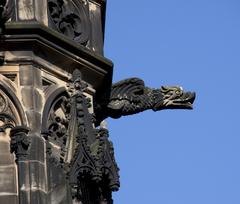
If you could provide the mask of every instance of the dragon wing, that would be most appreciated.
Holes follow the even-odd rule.
[[[145,86],[144,81],[138,78],[128,78],[130,79],[123,80],[112,85],[110,100],[110,101],[107,107],[109,108],[112,114],[113,112],[114,117],[120,117],[120,115],[127,115],[131,113],[138,112],[138,110],[142,105],[142,103],[146,103],[146,100],[144,100],[146,87]]]
[[[138,78],[128,78],[130,79],[123,80],[116,83],[112,85],[111,94],[111,100],[117,99],[133,101],[132,100],[139,95],[143,94],[145,86],[144,81]]]

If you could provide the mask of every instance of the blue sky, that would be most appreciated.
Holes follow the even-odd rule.
[[[147,86],[156,88],[162,85],[181,85],[186,90],[195,91],[197,95],[193,110],[166,110],[155,113],[150,111],[116,120],[108,119],[111,139],[114,143],[116,159],[120,167],[121,183],[121,190],[114,194],[115,204],[204,204],[240,204],[240,198],[240,92],[240,0],[154,0],[150,1],[134,0],[108,0],[105,43],[105,56],[114,62],[114,82],[129,77],[138,77],[143,78]]]

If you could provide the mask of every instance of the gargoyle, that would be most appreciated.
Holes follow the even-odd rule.
[[[106,117],[118,118],[122,116],[134,114],[150,109],[157,111],[165,109],[192,109],[192,106],[195,99],[195,92],[184,92],[182,87],[176,86],[163,86],[159,89],[155,89],[149,88],[145,86],[144,81],[138,78],[128,78],[130,79],[123,80],[112,85],[109,102],[104,106],[101,105],[100,109],[100,113],[98,116],[99,110],[96,111],[98,120],[100,119],[99,116],[100,115],[101,119],[108,118]]]

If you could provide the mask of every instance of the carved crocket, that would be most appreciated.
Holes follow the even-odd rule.
[[[118,118],[122,116],[134,114],[150,109],[157,111],[165,109],[192,109],[192,105],[195,99],[195,92],[184,92],[182,87],[176,86],[163,86],[159,89],[155,89],[149,88],[145,86],[144,81],[138,78],[128,78],[130,79],[123,80],[112,85],[109,102],[104,106],[101,105],[100,110],[100,114],[101,119],[108,118],[106,117]]]

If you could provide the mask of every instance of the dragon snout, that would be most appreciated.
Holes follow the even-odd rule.
[[[196,96],[196,93],[194,92],[184,92],[180,95],[178,95],[174,93],[171,95],[164,95],[166,96],[162,98],[164,99],[160,101],[154,106],[153,110],[156,111],[164,109],[193,109],[193,104],[195,100]]]

